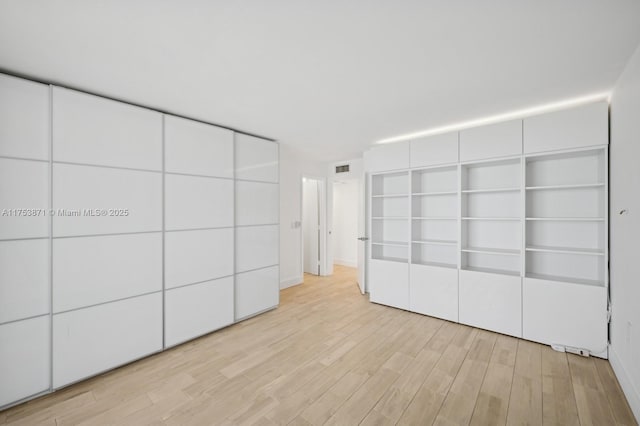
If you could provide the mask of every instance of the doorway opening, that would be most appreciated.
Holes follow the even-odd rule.
[[[367,204],[366,200],[367,186],[367,178],[364,172],[362,159],[353,159],[334,164],[331,171],[332,178],[330,182],[330,204],[329,215],[330,221],[329,234],[330,242],[328,259],[331,264],[357,268],[357,283],[362,294],[368,292],[366,281],[366,273],[367,267],[366,263],[368,243],[366,220]]]
[[[302,178],[302,268],[304,273],[316,275],[324,275],[323,259],[324,247],[324,232],[323,232],[325,220],[324,214],[325,208],[325,180],[320,178],[310,177],[306,176]]]

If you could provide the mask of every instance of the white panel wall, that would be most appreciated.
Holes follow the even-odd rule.
[[[50,337],[49,220],[49,172],[50,117],[49,86],[9,76],[0,75],[0,409],[4,406],[46,391],[50,388]]]
[[[53,87],[53,145],[53,160],[58,161],[162,171],[162,115],[154,111],[63,88]]]
[[[161,292],[54,315],[53,320],[53,387],[57,388],[80,380],[158,351],[162,350],[162,297]]]
[[[50,359],[49,342],[50,320],[49,316],[42,316],[36,318],[0,325],[0,376],[0,407],[30,396],[40,393],[49,389],[50,375]]]
[[[233,323],[234,319],[234,277],[229,277],[174,289],[166,291],[165,308],[166,321],[165,328],[165,347],[171,346],[210,332]]]
[[[49,161],[49,86],[5,75],[0,75],[0,156],[4,156],[43,160]]]
[[[275,266],[242,273],[236,275],[236,292],[235,311],[236,319],[240,320],[278,305],[279,301],[279,288],[278,284],[279,272],[278,266]]]
[[[278,144],[259,138],[247,135],[240,134],[236,134],[236,142],[235,175],[236,179],[247,180],[253,180],[265,182],[277,183],[279,175],[278,168]]]
[[[143,234],[115,235],[94,237],[55,239],[53,243],[53,286],[54,290],[53,305],[54,313],[70,310],[162,290],[162,233],[145,233]]]
[[[165,288],[172,288],[221,277],[233,275],[234,271],[234,233],[233,228],[169,232],[165,233]]]

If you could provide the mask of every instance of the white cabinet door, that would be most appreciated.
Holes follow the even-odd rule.
[[[207,176],[233,178],[233,170],[234,166],[233,153],[234,149],[233,140],[234,136],[232,131],[196,121],[165,115],[165,170],[169,172],[202,175]]]
[[[458,132],[454,132],[420,138],[410,141],[410,168],[430,166],[434,165],[458,163]]]
[[[0,242],[0,323],[22,319],[44,314],[49,312],[49,239],[37,239],[35,240],[26,240],[4,241]]]
[[[49,86],[14,77],[0,74],[0,155],[14,157],[45,160],[49,160]]]
[[[410,143],[407,141],[403,142],[399,142],[386,144],[375,147],[365,152],[364,159],[365,169],[369,172],[377,172],[406,169],[410,167]]]
[[[524,119],[524,150],[525,154],[601,145],[608,145],[608,106],[606,101],[599,102],[565,110],[548,113]]]
[[[54,313],[130,297],[162,290],[162,233],[139,234],[53,239],[53,305]]]
[[[165,288],[171,288],[227,276],[234,275],[234,232],[233,228],[186,231],[165,232]]]
[[[53,220],[53,233],[55,237],[150,231],[160,231],[162,227],[162,177],[160,173],[62,164],[53,164],[53,196],[54,208],[57,212]],[[95,211],[106,211],[108,215],[92,216],[83,214],[84,209]],[[61,215],[60,208],[68,212],[79,211],[79,214]]]
[[[236,276],[235,320],[241,320],[279,305],[279,270],[278,266],[274,266],[238,274]]]
[[[116,367],[158,351],[162,349],[162,297],[161,292],[54,315],[53,320],[53,387],[58,388]]]
[[[511,121],[488,125],[464,130],[460,131],[460,161],[463,162],[476,160],[496,158],[519,155],[522,155],[522,120]]]
[[[234,277],[229,277],[174,289],[167,291],[165,297],[165,343],[166,347],[175,345],[231,324],[234,320]]]
[[[238,179],[259,181],[277,183],[279,180],[279,169],[278,165],[279,157],[278,143],[247,135],[236,133],[235,156],[235,177]]]
[[[409,294],[410,298],[410,310],[415,312],[456,322],[458,321],[458,269],[412,264],[411,268]]]
[[[42,316],[36,318],[0,325],[0,407],[47,390],[50,384],[50,362],[49,339],[50,321],[49,316]]]
[[[409,309],[409,267],[408,263],[371,259],[369,263],[370,279],[370,300],[373,302],[398,308],[405,309]]]
[[[58,161],[162,171],[162,115],[155,111],[63,88],[53,87],[53,160]]]
[[[594,355],[607,358],[607,291],[605,287],[567,283],[529,278],[524,278],[523,289],[523,338],[548,344],[556,344],[589,350]]]
[[[279,228],[276,224],[271,226],[258,226],[242,227],[236,228],[236,272],[242,272],[274,265],[278,264],[279,254],[278,242],[279,236]]]
[[[257,182],[236,181],[236,207],[235,211],[236,221],[236,226],[251,225],[258,225],[275,224],[279,223],[279,189],[278,184]]]
[[[48,237],[49,169],[48,163],[24,160],[4,159],[0,158],[0,211],[8,214],[0,214],[0,240],[6,239]],[[29,211],[35,214],[28,214]]]
[[[234,186],[232,180],[203,177],[176,175],[167,174],[165,178],[165,194],[166,198],[165,205],[165,225],[167,230],[193,229],[206,228],[231,227],[234,223]]]
[[[459,319],[461,323],[522,338],[521,280],[520,276],[513,276],[463,270],[459,270]]]

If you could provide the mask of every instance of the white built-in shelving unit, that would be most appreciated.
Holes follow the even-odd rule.
[[[411,252],[412,263],[417,264],[444,267],[457,269],[458,265],[458,167],[454,166],[436,167],[416,170],[412,171],[411,190],[412,194],[411,207],[412,211],[411,236],[412,243]]]
[[[409,254],[409,236],[407,223],[409,219],[409,188],[408,171],[398,173],[387,173],[374,176],[372,182],[372,198],[371,202],[372,232],[372,255],[374,259],[386,260],[407,263]]]
[[[597,102],[566,110],[378,147],[366,153],[365,160],[370,177],[371,199],[370,212],[371,250],[369,287],[372,301],[544,343],[585,349],[600,357],[607,357],[608,232],[607,175],[608,116],[606,102]]]
[[[605,286],[605,258],[606,186],[605,149],[596,149],[584,151],[528,157],[526,163],[526,277],[599,286]]]
[[[461,173],[462,178],[461,201],[462,218],[461,242],[461,269],[465,270],[505,274],[519,276],[521,267],[521,171],[521,158],[504,160],[462,164]]]

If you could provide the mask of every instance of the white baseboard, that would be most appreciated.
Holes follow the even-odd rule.
[[[357,261],[342,260],[338,259],[334,259],[333,263],[339,265],[356,268],[357,266]]]
[[[614,349],[610,346],[609,353],[609,361],[616,376],[620,384],[628,402],[636,418],[636,421],[640,421],[640,393],[634,384],[632,379],[621,362]]]
[[[290,287],[304,283],[303,282],[303,277],[301,276],[297,276],[295,277],[294,277],[283,280],[280,281],[280,290]]]

